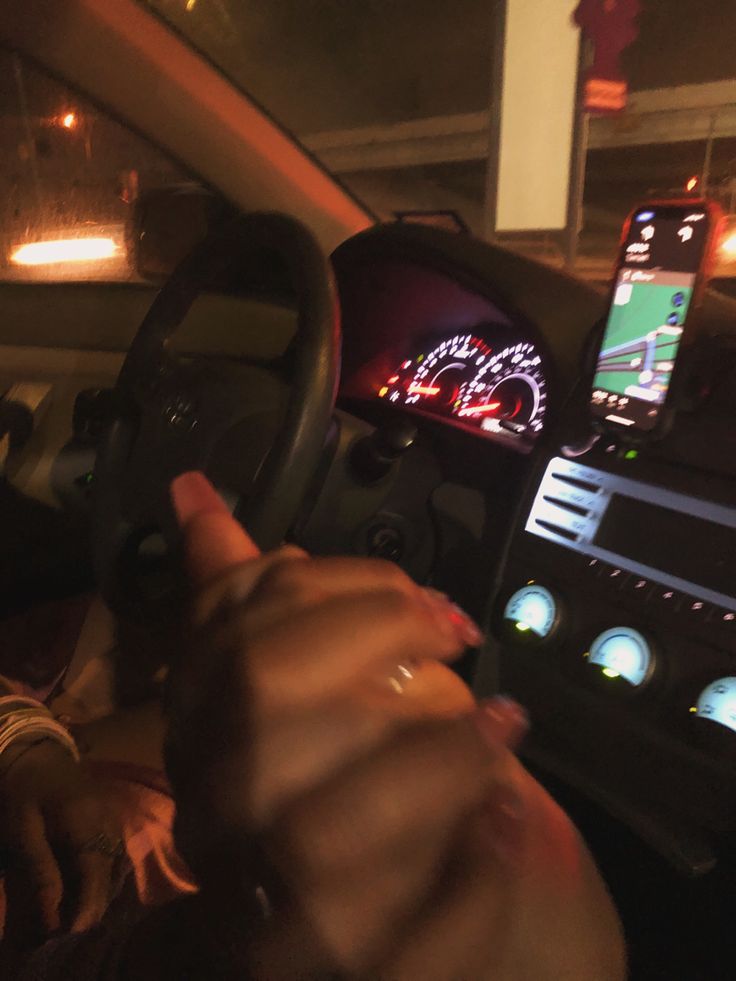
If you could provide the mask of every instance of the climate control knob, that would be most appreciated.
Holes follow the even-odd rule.
[[[593,642],[586,656],[590,664],[599,667],[603,676],[609,679],[622,679],[635,688],[642,687],[651,677],[654,670],[654,656],[650,644],[642,634],[629,626],[617,626],[609,629],[600,634]]]
[[[736,677],[726,677],[716,680],[704,689],[700,695],[694,708],[693,714],[698,718],[711,721],[736,732]]]
[[[503,618],[506,629],[515,639],[527,643],[539,643],[551,637],[559,625],[560,613],[558,601],[550,590],[531,581],[512,595],[504,607]]]

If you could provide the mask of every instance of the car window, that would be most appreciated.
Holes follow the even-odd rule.
[[[563,18],[556,26],[568,31],[577,22],[583,75],[603,92],[619,96],[606,104],[587,97],[583,164],[576,179],[575,195],[583,195],[582,213],[566,217],[570,233],[577,232],[575,272],[594,282],[607,280],[624,219],[632,208],[647,199],[703,195],[718,201],[729,215],[729,230],[721,254],[729,276],[736,274],[736,75],[733,56],[736,5],[718,0],[570,0],[566,2],[466,0],[441,3],[404,0],[141,0],[213,61],[228,76],[264,106],[381,218],[413,217],[465,227],[558,266],[570,241],[559,223],[544,222],[545,204],[531,181],[517,193],[538,208],[539,223],[527,218],[510,228],[495,222],[495,155],[499,148],[497,74],[508,57],[513,24],[516,38],[541,33],[541,41],[558,50],[562,43],[559,30],[544,32],[548,17]],[[534,133],[534,107],[518,95],[510,101],[522,142]],[[553,88],[560,80],[547,66],[517,64],[521,76],[543,76]],[[531,149],[529,156],[544,160],[544,154]],[[506,10],[506,23],[493,12]]]
[[[49,77],[17,53],[0,50],[0,165],[3,183],[0,198],[0,280],[25,282],[86,281],[130,281],[138,278],[129,262],[126,240],[136,200],[149,189],[183,182],[187,176],[160,151],[59,82]]]

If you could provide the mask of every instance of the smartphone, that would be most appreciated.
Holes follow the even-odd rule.
[[[624,226],[620,256],[616,267],[609,311],[595,369],[591,395],[591,411],[598,424],[616,431],[653,435],[662,428],[670,405],[673,379],[682,352],[693,339],[692,313],[700,304],[705,286],[711,274],[723,214],[718,206],[710,202],[689,200],[681,202],[654,202],[635,209]]]

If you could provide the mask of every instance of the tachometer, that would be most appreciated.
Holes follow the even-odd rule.
[[[379,391],[379,396],[392,402],[436,413],[449,415],[453,413],[463,385],[472,379],[491,357],[492,351],[486,342],[470,333],[462,333],[449,338],[430,350],[421,352],[414,359],[406,360]]]
[[[522,342],[508,347],[487,359],[472,379],[463,385],[453,406],[453,411],[457,418],[467,424],[476,425],[485,431],[523,436],[535,436],[543,429],[547,394],[541,356],[533,344]]]

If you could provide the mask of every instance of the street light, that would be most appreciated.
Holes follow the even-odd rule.
[[[99,236],[80,237],[27,243],[15,249],[9,259],[14,265],[27,266],[36,266],[107,260],[115,258],[119,251],[117,244],[112,238]]]

